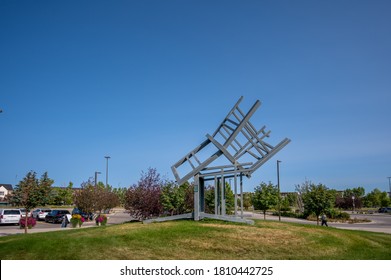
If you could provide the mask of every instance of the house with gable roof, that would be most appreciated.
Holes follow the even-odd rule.
[[[0,201],[3,201],[7,195],[11,194],[13,192],[13,188],[11,184],[1,184],[0,182]]]

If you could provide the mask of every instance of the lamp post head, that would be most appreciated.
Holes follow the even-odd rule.
[[[112,157],[108,156],[105,156],[106,159],[110,159]]]

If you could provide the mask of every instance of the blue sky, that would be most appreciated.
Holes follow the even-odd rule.
[[[70,180],[76,185],[93,177],[95,171],[101,171],[100,180],[105,181],[106,155],[112,156],[109,162],[109,183],[115,187],[136,184],[142,171],[154,166],[165,178],[174,179],[169,167],[204,140],[207,133],[212,134],[236,101],[243,95],[242,108],[247,111],[258,98],[263,103],[251,120],[256,127],[266,125],[272,132],[268,142],[276,144],[287,136],[293,141],[245,182],[245,190],[250,190],[261,181],[276,181],[276,159],[282,160],[280,168],[282,191],[293,191],[294,187],[307,179],[337,189],[364,186],[368,191],[376,187],[388,191],[387,176],[391,176],[391,112],[391,3],[387,1],[80,1],[0,1],[0,108],[4,110],[0,115],[0,182],[15,184],[31,169],[40,175],[47,170],[56,185],[67,185]]]

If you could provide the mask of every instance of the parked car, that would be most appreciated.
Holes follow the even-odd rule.
[[[72,215],[77,214],[81,215],[83,217],[87,220],[93,220],[93,213],[86,213],[77,208],[74,208],[72,211]]]
[[[61,223],[63,219],[66,214],[70,214],[71,213],[67,210],[52,210],[52,211],[48,213],[45,217],[45,222],[52,223]]]
[[[32,217],[37,220],[44,220],[47,214],[51,212],[52,210],[48,208],[37,208],[39,209],[35,209],[32,213]]]
[[[381,213],[391,213],[391,207],[381,207],[383,208],[379,208],[378,212]]]
[[[22,216],[26,216],[26,210],[27,209],[23,208],[18,209],[20,210]],[[28,212],[27,215],[29,217],[31,217],[31,212]]]
[[[0,224],[19,224],[19,221],[21,217],[21,213],[20,209],[0,209]]]

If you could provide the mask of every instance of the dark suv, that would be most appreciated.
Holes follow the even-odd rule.
[[[74,208],[72,211],[72,215],[77,214],[81,215],[81,216],[87,220],[93,220],[93,213],[86,213],[77,208]]]
[[[53,210],[45,216],[45,222],[52,223],[61,223],[63,219],[66,214],[70,214],[71,213],[67,210]]]

